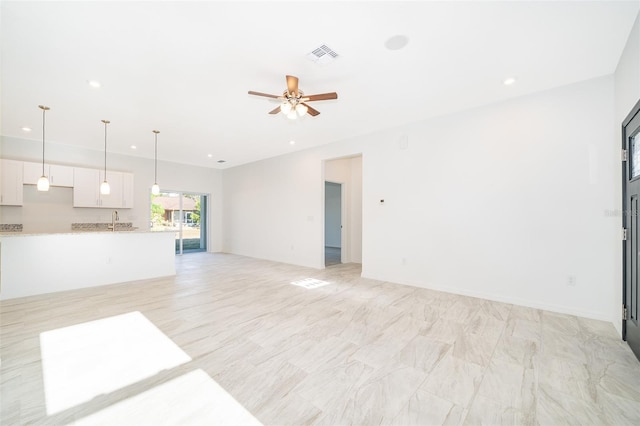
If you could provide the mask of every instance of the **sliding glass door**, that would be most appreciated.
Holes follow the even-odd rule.
[[[207,196],[203,194],[183,192],[162,192],[158,195],[151,195],[151,231],[176,231],[176,254],[206,251],[206,238]]]

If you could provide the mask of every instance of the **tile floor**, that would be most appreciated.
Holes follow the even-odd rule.
[[[640,425],[640,364],[609,323],[418,288],[360,278],[360,265],[348,264],[318,270],[231,255],[198,253],[177,258],[177,276],[0,302],[1,424],[157,424],[211,424],[262,423],[266,425],[456,425],[495,424],[550,425],[554,424],[607,425]],[[137,345],[94,347],[104,332],[111,340],[126,335]],[[166,368],[145,367],[154,374],[145,376],[131,364],[137,355]],[[329,283],[309,289],[290,283],[311,278]],[[116,329],[90,332],[92,324],[112,324]],[[226,417],[218,410],[235,406],[236,417]],[[54,348],[52,341],[66,335],[68,344]],[[138,320],[136,327],[122,325],[125,318]],[[145,353],[152,341],[161,349]],[[101,380],[110,383],[111,388],[100,391]],[[52,409],[55,400],[62,404],[57,411]],[[66,403],[59,392],[70,395]]]

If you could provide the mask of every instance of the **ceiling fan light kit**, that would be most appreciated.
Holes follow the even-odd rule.
[[[283,102],[278,107],[269,112],[269,114],[276,114],[281,113],[289,119],[295,119],[306,114],[313,116],[318,116],[320,112],[309,106],[306,102],[325,100],[338,99],[338,94],[334,92],[305,96],[303,92],[298,87],[298,78],[294,76],[286,75],[287,86],[287,90],[284,91],[282,96],[273,95],[260,92],[250,91],[247,93],[253,95],[276,99]]]

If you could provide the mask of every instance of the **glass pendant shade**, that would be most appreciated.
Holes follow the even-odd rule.
[[[296,119],[297,117],[297,115],[295,109],[291,109],[289,113],[287,114],[287,118],[292,119]]]
[[[282,112],[284,115],[288,115],[290,112],[292,108],[292,105],[287,101],[283,103],[280,108]]]
[[[307,113],[308,109],[308,108],[306,105],[302,104],[298,104],[295,109],[296,109],[297,114],[300,116],[302,116]]]
[[[43,175],[43,176],[40,177],[37,182],[37,190],[40,191],[48,191],[50,186],[49,181],[47,177]]]
[[[110,186],[109,184],[106,180],[102,182],[100,186],[100,194],[105,195],[109,195],[110,193]]]
[[[155,182],[151,189],[152,194],[155,195],[159,195],[160,193],[160,188],[158,184],[156,183]]]

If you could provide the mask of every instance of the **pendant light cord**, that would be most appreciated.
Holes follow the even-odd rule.
[[[45,176],[45,126],[45,115],[46,109],[42,107],[43,115],[43,130],[42,128],[43,137],[42,152],[43,150],[42,157],[42,176]]]
[[[42,146],[42,176],[45,176],[45,123],[45,115],[46,111],[50,109],[49,107],[42,105],[37,106],[43,111],[42,127],[43,141]]]
[[[157,137],[158,133],[161,133],[157,130],[153,130],[152,132],[153,132],[155,136],[154,161],[154,185],[157,185]]]
[[[155,155],[154,153],[155,161],[154,179],[154,183],[158,184],[157,183],[157,133],[153,132],[155,133]]]
[[[102,120],[105,126],[105,134],[104,153],[104,180],[106,183],[107,179],[106,175],[107,167],[107,125],[111,122],[107,120]]]

